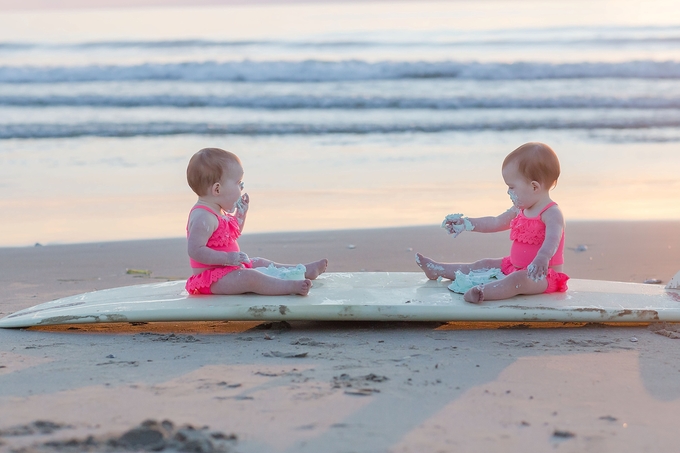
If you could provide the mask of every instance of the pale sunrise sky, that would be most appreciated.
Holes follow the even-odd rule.
[[[367,2],[364,0],[0,0],[0,10],[33,10],[56,9],[80,9],[146,7],[163,6],[203,6],[236,5],[271,4],[314,3]]]

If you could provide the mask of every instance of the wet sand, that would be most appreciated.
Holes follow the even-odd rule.
[[[207,322],[191,323],[108,324],[0,330],[0,450],[49,451],[122,451],[132,445],[139,449],[200,447],[197,451],[290,452],[559,451],[625,452],[675,449],[679,437],[675,427],[680,398],[678,325],[656,332],[645,324],[626,325],[498,323],[294,322],[289,323]],[[152,240],[0,249],[0,279],[4,285],[0,316],[60,297],[101,289],[188,277],[184,239]],[[506,254],[510,244],[505,233],[490,235],[469,233],[452,240],[440,227],[429,227],[244,235],[239,243],[246,253],[279,261],[302,262],[328,257],[330,272],[359,271],[417,271],[413,257],[417,251],[439,260],[466,261]],[[571,222],[567,228],[566,272],[572,277],[641,283],[652,278],[667,282],[680,268],[680,222]],[[139,425],[147,419],[172,423]],[[130,274],[128,268],[150,272]]]

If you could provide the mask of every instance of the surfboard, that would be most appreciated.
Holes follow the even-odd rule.
[[[0,320],[0,328],[11,328],[65,324],[127,322],[244,320],[253,321],[349,320],[388,321],[507,321],[586,322],[680,322],[680,272],[666,288],[657,285],[570,279],[568,292],[515,297],[501,301],[486,301],[478,305],[465,302],[462,296],[447,289],[448,281],[428,280],[422,273],[362,272],[358,273],[326,273],[318,278],[308,296],[263,296],[251,294],[232,296],[208,295],[190,296],[184,289],[185,280],[137,285],[96,291],[55,300],[13,313]]]

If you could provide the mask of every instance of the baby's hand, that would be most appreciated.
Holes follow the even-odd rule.
[[[548,261],[542,260],[537,257],[527,268],[527,274],[529,278],[536,282],[542,281],[546,277],[548,269]]]
[[[246,253],[242,252],[227,252],[227,262],[224,264],[227,266],[237,266],[243,263],[250,262],[250,259]]]
[[[236,202],[235,206],[236,210],[236,216],[239,217],[244,217],[246,214],[249,208],[249,197],[247,193],[246,193],[242,195],[242,197]]]
[[[468,218],[463,216],[463,214],[458,213],[456,214],[451,214],[447,215],[442,224],[442,228],[445,228],[449,234],[453,234],[455,239],[461,232],[466,231],[470,231],[474,230],[474,227]]]

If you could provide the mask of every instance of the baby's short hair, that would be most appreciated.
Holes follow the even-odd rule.
[[[537,181],[543,186],[553,188],[556,184],[560,174],[560,164],[557,155],[548,145],[537,142],[531,142],[522,145],[506,156],[502,168],[512,162],[517,162],[519,172],[526,177],[528,181]]]
[[[213,184],[221,181],[225,169],[232,165],[241,165],[239,158],[233,153],[217,148],[204,148],[193,155],[187,167],[187,180],[189,185],[198,196],[203,196],[207,194]]]

